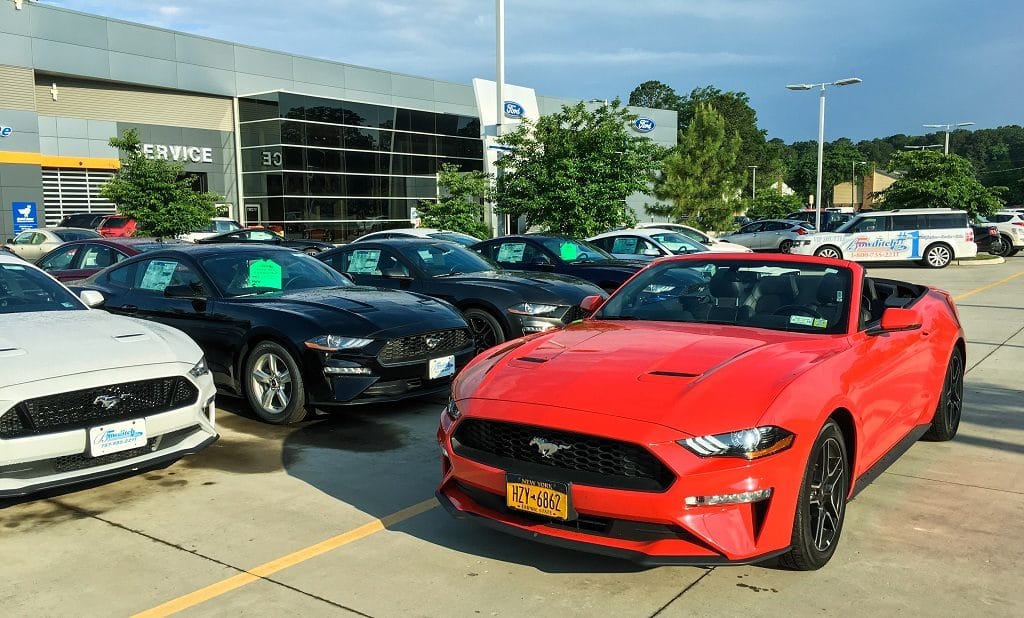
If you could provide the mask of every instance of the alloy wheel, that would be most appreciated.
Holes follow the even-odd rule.
[[[946,420],[950,429],[954,429],[958,427],[962,413],[963,393],[963,364],[959,354],[955,354],[952,358],[950,363],[948,380],[945,385],[946,393]]]
[[[820,445],[811,478],[811,484],[808,496],[811,532],[815,549],[820,552],[826,551],[838,537],[841,528],[843,512],[846,500],[846,467],[841,446],[836,439],[830,437]]]
[[[816,256],[834,259],[841,259],[841,255],[837,249],[830,247],[826,247],[817,251]]]
[[[250,378],[252,391],[261,406],[265,411],[273,413],[281,413],[288,405],[292,398],[292,377],[284,360],[275,354],[268,352],[258,357],[253,366],[252,373]]]
[[[937,245],[927,250],[926,259],[929,265],[935,268],[941,268],[947,265],[952,260],[952,255],[949,249],[943,245]]]
[[[503,338],[499,338],[498,334],[495,330],[494,325],[483,316],[472,313],[468,313],[465,317],[470,329],[476,343],[476,353],[479,353],[502,342]]]

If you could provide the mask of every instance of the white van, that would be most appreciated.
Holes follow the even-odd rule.
[[[953,259],[968,258],[977,256],[977,248],[966,211],[944,208],[926,208],[862,212],[832,232],[811,234],[793,243],[792,253],[821,256],[860,262],[872,261],[916,260],[922,265],[934,268],[945,268]]]

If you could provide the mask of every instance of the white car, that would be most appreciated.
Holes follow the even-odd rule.
[[[674,231],[686,236],[706,246],[710,252],[716,252],[731,253],[736,252],[752,252],[749,248],[739,244],[723,241],[713,237],[695,228],[681,224],[652,222],[638,224],[638,228],[654,228]]]
[[[242,229],[241,224],[234,220],[226,217],[213,217],[207,225],[200,229],[186,234],[179,235],[177,239],[188,242],[193,242],[220,234],[234,231]]]
[[[667,256],[711,252],[709,247],[689,237],[671,230],[652,228],[637,228],[611,231],[586,239],[620,259],[654,259]],[[740,246],[740,252],[751,252],[751,250]]]
[[[67,241],[103,238],[97,231],[77,228],[56,228],[33,228],[22,231],[13,238],[8,239],[3,248],[27,261],[33,262]]]
[[[986,217],[979,217],[979,223],[995,227],[999,233],[999,244],[992,247],[989,252],[996,255],[1007,257],[1015,255],[1024,247],[1024,215],[1016,211],[1009,210],[999,212]]]
[[[184,455],[199,452],[218,438],[215,428],[214,383],[200,348],[185,333],[159,324],[116,316],[89,307],[102,303],[102,294],[88,290],[78,297],[42,270],[0,251],[0,498],[23,495],[50,488],[166,465]]]
[[[369,233],[358,238],[354,242],[373,240],[379,240],[391,238],[405,238],[409,237],[420,238],[429,238],[454,242],[468,247],[482,241],[478,238],[459,232],[443,230],[432,228],[398,228]]]

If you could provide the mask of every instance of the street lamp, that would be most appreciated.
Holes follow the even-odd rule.
[[[752,169],[752,179],[751,183],[752,199],[756,199],[756,171],[758,167],[757,165],[752,165],[748,167],[747,165],[748,169]]]
[[[856,201],[855,178],[855,171],[857,165],[865,165],[868,163],[865,161],[859,161],[857,162],[853,162],[852,166],[851,177],[851,206],[853,206],[855,210],[860,210],[856,208],[857,201]]]
[[[823,158],[825,91],[827,85],[841,86],[857,84],[863,82],[860,78],[852,77],[829,82],[813,84],[792,84],[785,87],[791,90],[810,90],[816,87],[820,89],[819,102],[819,121],[817,175],[815,203],[815,228],[820,230],[821,218],[821,205]]]
[[[935,124],[924,124],[923,127],[928,128],[937,128],[945,130],[945,135],[944,154],[949,155],[949,139],[950,131],[956,128],[966,126],[971,126],[975,124],[974,122],[963,122],[961,123]]]
[[[496,96],[497,112],[495,132],[495,141],[499,142],[502,136],[504,109],[504,88],[505,76],[504,55],[505,31],[504,27],[505,17],[505,9],[504,0],[496,0]],[[496,154],[496,184],[503,177],[503,168],[497,163],[501,158],[503,150],[499,149]],[[505,214],[503,224],[503,235],[510,235],[511,221],[511,215]]]

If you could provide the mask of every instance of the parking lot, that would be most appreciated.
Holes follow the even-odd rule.
[[[956,296],[968,339],[965,403],[960,433],[952,443],[918,443],[851,504],[837,556],[820,572],[796,573],[768,566],[639,568],[631,563],[544,546],[450,518],[432,498],[441,465],[434,436],[443,398],[370,408],[354,408],[283,429],[255,421],[242,400],[218,399],[220,440],[206,451],[164,468],[112,482],[0,507],[0,602],[6,615],[163,615],[176,612],[195,615],[280,614],[388,616],[472,616],[595,615],[648,616],[820,614],[1024,615],[1020,528],[1024,515],[1024,415],[1020,371],[1024,363],[1024,255],[997,265],[951,266],[941,271],[914,267],[871,268],[872,275],[940,286]]]

